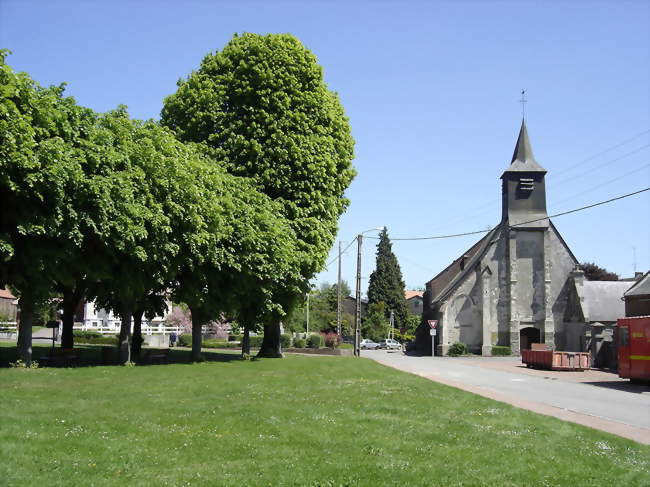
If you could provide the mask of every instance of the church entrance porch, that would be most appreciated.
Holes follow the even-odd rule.
[[[520,350],[527,350],[531,349],[531,343],[540,343],[540,330],[537,328],[531,327],[527,327],[520,330]]]

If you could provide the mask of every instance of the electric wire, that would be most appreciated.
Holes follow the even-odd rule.
[[[574,209],[521,223],[510,226],[511,228],[539,221],[557,217],[581,211],[636,195],[650,190],[650,186],[640,190],[619,196],[592,204]],[[409,241],[430,240],[451,238],[479,234],[487,233],[492,230],[485,229],[476,231],[445,235],[422,237],[413,237],[391,238],[391,241]],[[365,237],[371,239],[379,239],[379,237]]]

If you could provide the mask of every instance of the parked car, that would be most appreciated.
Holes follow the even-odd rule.
[[[401,344],[395,340],[393,339],[387,339],[379,342],[379,348],[384,349],[390,350],[392,349],[397,350],[401,350]]]
[[[360,348],[363,349],[377,349],[379,346],[379,344],[369,339],[363,339],[360,344]]]

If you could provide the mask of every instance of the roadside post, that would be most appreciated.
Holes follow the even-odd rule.
[[[437,332],[437,330],[438,320],[427,320],[428,324],[430,328],[430,334],[431,338],[432,350],[431,356],[435,356],[435,339]]]

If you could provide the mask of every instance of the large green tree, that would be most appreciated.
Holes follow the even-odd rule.
[[[94,123],[94,116],[90,110],[78,107],[72,98],[63,97],[64,85],[43,89],[25,74],[15,72],[4,62],[8,51],[0,51],[0,208],[0,284],[9,283],[20,293],[19,303],[21,310],[18,347],[21,358],[27,362],[31,362],[31,328],[38,304],[49,300],[56,281],[69,281],[76,269],[70,265],[77,253],[89,220],[86,212],[75,204],[74,195],[85,179],[79,152],[89,127]]]
[[[277,356],[279,349],[279,319],[296,306],[311,277],[322,269],[336,234],[338,219],[349,203],[343,194],[355,174],[351,165],[353,145],[349,124],[336,94],[329,90],[323,80],[323,71],[313,54],[291,35],[265,35],[245,34],[233,38],[223,50],[207,55],[197,70],[179,84],[177,92],[166,99],[162,113],[162,123],[175,131],[182,141],[201,143],[216,163],[221,164],[233,175],[250,178],[256,187],[280,205],[280,213],[288,222],[295,235],[295,265],[299,279],[262,288],[264,293],[270,293],[278,307],[278,312],[264,317],[265,338],[260,355]],[[248,310],[245,315],[255,314]]]
[[[369,278],[368,297],[368,301],[369,305],[377,303],[385,303],[385,309],[386,313],[394,312],[395,322],[395,327],[399,328],[404,327],[408,313],[404,290],[405,286],[398,261],[392,250],[392,247],[386,227],[380,234],[376,255],[376,267]]]

